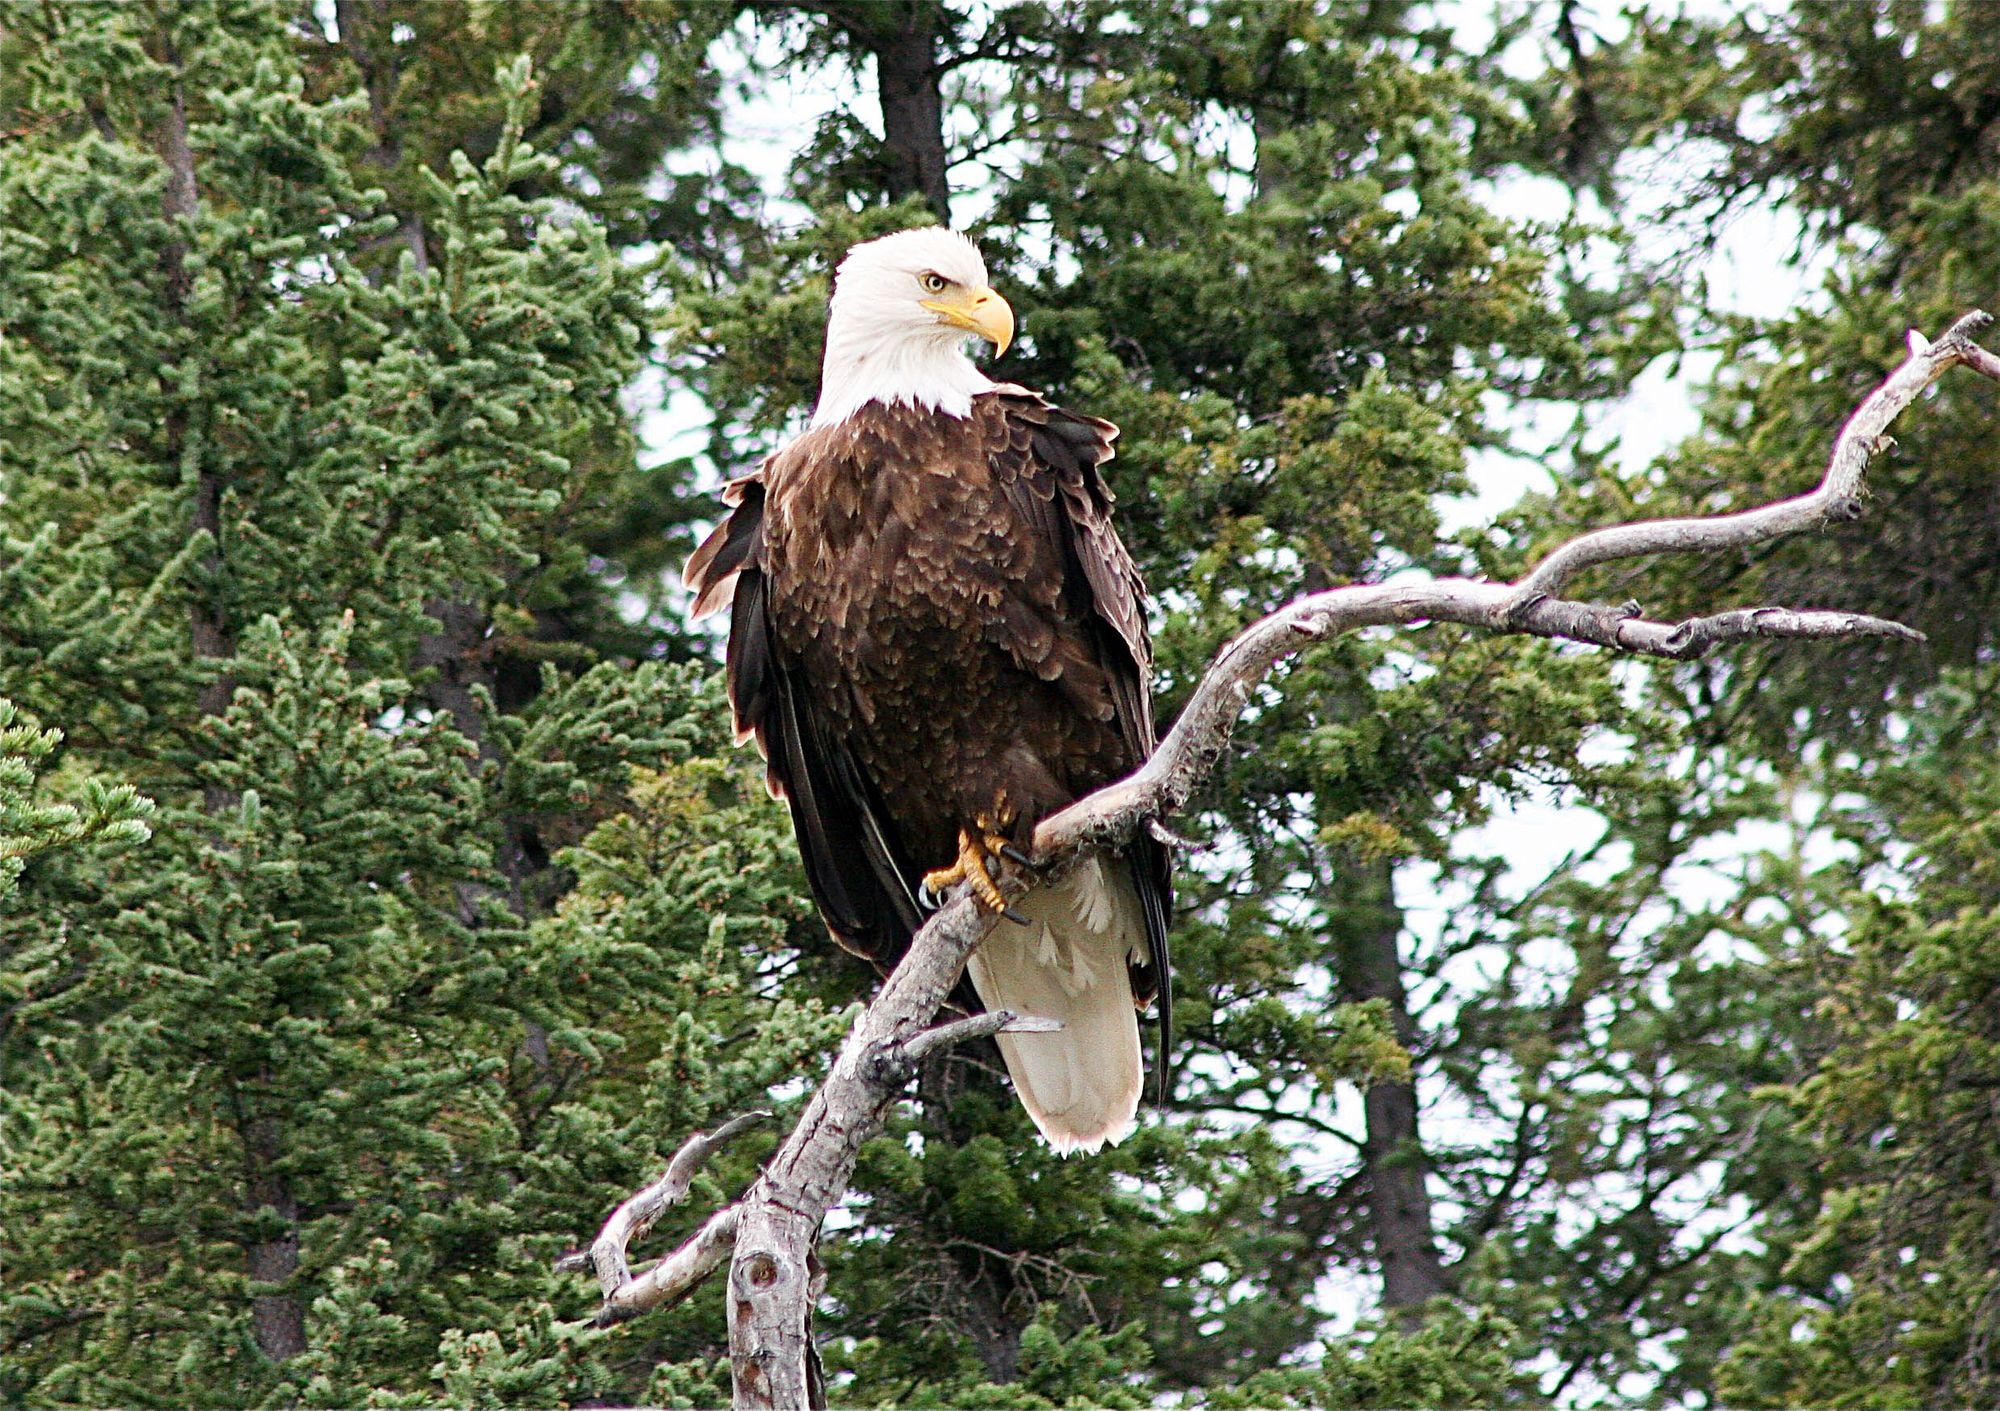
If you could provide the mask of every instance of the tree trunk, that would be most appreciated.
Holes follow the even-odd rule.
[[[431,674],[423,689],[428,703],[451,717],[453,726],[476,749],[482,766],[497,773],[503,763],[489,735],[475,688],[483,688],[491,700],[498,697],[498,675],[487,655],[490,615],[483,604],[467,600],[433,599],[425,604],[425,613],[439,623],[439,631],[420,636],[414,662],[418,672]],[[523,821],[502,815],[495,859],[499,871],[507,880],[509,909],[524,922],[530,912],[529,880],[540,869],[529,846]],[[463,882],[456,885],[460,921],[467,926],[479,925],[478,903],[492,892],[480,883]]]
[[[252,1242],[247,1248],[247,1272],[253,1284],[282,1285],[297,1272],[300,1252],[299,1206],[289,1180],[275,1170],[282,1153],[282,1127],[274,1116],[250,1121],[245,1137],[248,1172],[246,1205],[253,1214],[268,1207],[284,1222],[285,1229],[276,1239]],[[284,1293],[265,1293],[252,1295],[252,1332],[261,1351],[275,1360],[284,1360],[307,1350],[304,1312],[297,1297]]]
[[[267,1208],[279,1216],[283,1230],[273,1239],[250,1239],[244,1245],[246,1273],[253,1283],[281,1287],[296,1274],[299,1261],[299,1207],[289,1181],[277,1168],[282,1154],[282,1129],[275,1116],[250,1120],[238,1133],[245,1155],[245,1209],[253,1215]],[[222,515],[225,481],[221,467],[206,459],[197,467],[188,535],[208,537],[210,547],[189,610],[189,649],[196,660],[222,661],[234,656],[235,643],[220,597],[223,570]],[[199,193],[189,135],[185,93],[176,74],[170,103],[155,143],[168,174],[162,196],[162,214],[170,221],[191,221],[199,211]],[[304,1309],[295,1295],[280,1292],[252,1295],[252,1327],[259,1350],[274,1360],[285,1360],[306,1350]],[[170,319],[182,320],[191,288],[185,240],[176,237],[162,249],[163,294]],[[187,415],[170,388],[163,424],[167,458],[178,466],[187,449]],[[196,705],[203,717],[221,715],[233,694],[234,680],[224,672],[201,690]],[[235,792],[210,785],[204,789],[204,809],[212,816],[237,805]],[[162,46],[161,59],[177,72],[180,58],[170,40]]]
[[[472,601],[435,599],[425,603],[425,613],[438,621],[440,631],[421,635],[416,654],[417,669],[435,673],[424,689],[429,704],[451,716],[454,727],[473,745],[496,787],[502,762],[488,732],[475,687],[482,687],[497,706],[500,693],[499,674],[486,653],[490,615],[485,606]],[[505,905],[522,926],[527,924],[534,906],[533,881],[547,863],[528,821],[504,812],[497,817],[495,864],[506,880]],[[519,1051],[535,1069],[535,1084],[549,1080],[551,1065],[547,1030],[537,1022],[527,1020]],[[482,924],[481,904],[496,893],[478,881],[461,880],[453,884],[459,922],[474,930]]]
[[[936,51],[940,13],[937,5],[926,1],[893,8],[901,26],[878,31],[874,49],[886,144],[892,160],[891,194],[897,198],[919,193],[943,223],[950,224],[949,193],[939,70]]]
[[[817,1411],[825,1406],[824,1389],[814,1371],[817,1358],[813,1349],[810,1321],[818,1297],[809,1251],[816,1239],[820,1219],[767,1202],[753,1205],[740,1223],[729,1281],[729,1342],[734,1378],[735,1411]]]
[[[361,73],[369,99],[370,121],[377,142],[367,155],[367,161],[385,173],[393,173],[402,161],[401,142],[390,120],[390,109],[400,85],[400,58],[392,33],[393,17],[386,0],[335,0],[334,10],[340,45],[348,51]],[[394,238],[408,249],[420,274],[429,268],[425,229],[421,216],[411,210],[400,214]]]
[[[204,460],[198,468],[189,527],[190,537],[207,534],[212,547],[202,562],[208,581],[192,597],[189,625],[191,651],[197,659],[227,659],[235,649],[222,611],[215,599],[221,565],[221,531],[222,473],[212,462]],[[168,173],[162,196],[163,215],[170,221],[191,220],[198,211],[198,189],[189,139],[185,96],[177,81],[156,145]],[[168,315],[177,322],[183,318],[191,284],[186,269],[186,242],[177,238],[162,248],[161,264]],[[187,416],[168,387],[169,405],[163,420],[167,457],[177,466],[185,456]],[[204,716],[218,715],[226,708],[234,685],[225,675],[203,688],[197,706]],[[205,799],[211,813],[229,804],[212,789]],[[164,54],[168,65],[178,65],[178,55],[169,47]]]
[[[1430,1199],[1426,1185],[1428,1162],[1421,1144],[1416,1090],[1413,1084],[1377,1082],[1364,1095],[1365,1135],[1362,1154],[1367,1181],[1369,1221],[1383,1280],[1383,1306],[1393,1309],[1411,1309],[1446,1290],[1445,1272],[1434,1240]],[[1357,924],[1338,944],[1339,983],[1348,1002],[1386,1000],[1398,1041],[1409,1047],[1416,1036],[1402,976],[1398,944],[1402,917],[1394,902],[1392,864],[1345,855],[1340,872],[1350,893],[1346,908],[1357,914]]]
[[[950,222],[938,46],[944,12],[936,0],[902,0],[893,4],[856,4],[841,0],[822,0],[808,7],[819,12],[854,48],[874,59],[889,163],[885,178],[887,193],[893,200],[920,194],[942,223]]]

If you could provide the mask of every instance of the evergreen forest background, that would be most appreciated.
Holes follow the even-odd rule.
[[[11,1],[0,8],[0,697],[0,1405],[42,1407],[718,1405],[729,1393],[717,1290],[605,1334],[581,1330],[595,1289],[549,1268],[695,1129],[759,1105],[794,1110],[873,981],[816,926],[782,813],[728,737],[711,635],[687,627],[675,577],[719,485],[793,432],[813,397],[829,262],[856,239],[949,214],[976,234],[1025,331],[998,371],[1120,424],[1120,522],[1155,591],[1163,716],[1230,633],[1303,590],[1415,571],[1506,575],[1580,527],[1752,505],[1814,484],[1836,425],[1922,330],[2000,300],[2000,9],[1985,0],[1797,0],[1744,15],[1649,6],[1129,1]],[[1440,626],[1331,642],[1285,668],[1185,829],[1172,1103],[1121,1148],[1088,1161],[1050,1158],[978,1049],[934,1065],[872,1146],[824,1241],[823,1358],[842,1406],[1897,1406],[2000,1405],[2000,658],[2000,395],[1953,377],[1905,418],[1862,522],[1742,557],[1598,572],[1588,591],[1664,614],[1772,600],[1900,617],[1930,642],[1738,648],[1682,668]],[[1775,210],[1826,277],[1795,312],[1761,321],[1715,306],[1703,275],[1734,219]],[[1633,465],[1601,427],[1638,377],[1711,368],[1692,440]],[[1547,466],[1550,487],[1467,529],[1441,527],[1470,472],[1513,453]],[[1589,824],[1545,876],[1509,864],[1508,819],[1553,799]],[[683,1218],[741,1186],[775,1138],[767,1129],[715,1160]],[[706,445],[663,458],[638,433],[664,402],[704,418]],[[786,165],[760,170],[732,125],[753,109],[792,122]]]

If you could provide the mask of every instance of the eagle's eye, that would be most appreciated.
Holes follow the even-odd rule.
[[[919,277],[922,288],[929,293],[935,294],[943,292],[950,282],[936,272],[926,272]]]

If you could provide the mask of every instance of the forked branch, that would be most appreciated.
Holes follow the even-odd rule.
[[[1147,819],[1171,815],[1183,807],[1225,749],[1250,692],[1279,660],[1310,644],[1357,628],[1439,621],[1589,643],[1635,654],[1687,660],[1727,641],[1784,638],[1829,639],[1869,636],[1922,639],[1908,626],[1864,615],[1770,607],[1739,609],[1671,624],[1645,619],[1636,603],[1613,608],[1554,596],[1583,569],[1615,560],[1673,553],[1711,553],[1784,538],[1863,511],[1863,474],[1871,457],[1887,448],[1889,424],[1948,369],[1960,365],[2000,382],[2000,358],[1971,341],[1993,318],[1979,310],[1962,317],[1934,344],[1912,330],[1909,356],[1854,412],[1837,436],[1826,476],[1811,493],[1748,512],[1703,519],[1663,519],[1598,530],[1562,545],[1516,585],[1451,579],[1334,588],[1310,595],[1253,624],[1224,647],[1150,760],[1137,772],[1081,800],[1039,825],[1036,852],[1053,858],[1124,841]]]
[[[1866,464],[1888,444],[1888,426],[1949,368],[1960,365],[2000,382],[2000,359],[1971,341],[1992,319],[1973,312],[1933,343],[1912,331],[1909,357],[1863,402],[1841,430],[1823,483],[1806,495],[1738,514],[1644,522],[1597,531],[1564,544],[1517,584],[1449,579],[1342,587],[1308,596],[1254,624],[1224,647],[1146,766],[1042,822],[1034,839],[1040,865],[1055,870],[1095,849],[1118,845],[1183,809],[1224,753],[1249,694],[1279,660],[1307,646],[1357,628],[1440,621],[1583,642],[1630,653],[1684,660],[1727,642],[1778,638],[1921,637],[1905,625],[1857,614],[1768,607],[1734,609],[1673,624],[1648,620],[1635,603],[1613,608],[1558,596],[1582,571],[1615,560],[1671,553],[1710,553],[1766,542],[1861,514]],[[918,1050],[1007,1027],[1047,1024],[997,1013],[927,1029],[994,918],[961,895],[933,916],[852,1030],[827,1078],[749,1193],[714,1217],[654,1271],[608,1287],[603,1322],[684,1294],[734,1250],[727,1305],[736,1407],[796,1408],[823,1404],[808,1325],[819,1286],[813,1248],[822,1218],[844,1195],[860,1148],[906,1085]],[[618,1254],[592,1260],[600,1278],[623,1271],[623,1245],[613,1226],[644,1227],[621,1206],[597,1244],[613,1239]]]
[[[907,1084],[919,1059],[939,1048],[1000,1032],[1046,1032],[1059,1027],[1054,1021],[997,1010],[940,1025],[871,1026],[867,1021],[891,994],[887,988],[852,1031],[830,1076],[760,1180],[744,1199],[717,1212],[665,1259],[634,1276],[629,1264],[629,1245],[647,1235],[666,1209],[685,1200],[694,1177],[712,1153],[726,1141],[773,1115],[759,1110],[733,1119],[710,1134],[696,1132],[676,1153],[662,1177],[617,1207],[588,1251],[572,1251],[556,1261],[558,1271],[594,1273],[605,1297],[593,1324],[606,1328],[649,1310],[675,1304],[701,1284],[743,1243],[745,1209],[756,1212],[748,1227],[752,1244],[761,1239],[770,1214],[758,1201],[776,1170],[785,1170],[817,1191],[833,1188],[833,1194],[813,1219],[813,1226],[843,1191],[861,1144],[874,1132],[891,1098]],[[947,916],[961,916],[964,929],[945,932],[961,966],[991,922],[972,903],[960,901],[942,911],[927,933]],[[843,1141],[829,1170],[816,1172],[813,1161],[827,1152],[808,1139],[821,1134],[830,1104],[844,1113]],[[924,977],[912,977],[917,994],[898,992],[893,1009],[921,1009],[925,1019],[934,1014],[957,977],[956,970],[926,1005]]]
[[[1666,519],[1612,527],[1581,536],[1550,554],[1517,588],[1508,605],[1508,615],[1525,612],[1535,601],[1559,593],[1582,570],[1615,560],[1673,552],[1714,552],[1763,543],[1821,527],[1830,521],[1858,519],[1863,514],[1865,470],[1872,457],[1892,444],[1886,433],[1894,420],[1948,368],[1962,364],[2000,381],[2000,359],[1972,340],[1992,322],[1991,314],[1975,310],[1960,318],[1935,344],[1913,329],[1908,336],[1910,355],[1852,414],[1838,435],[1823,481],[1808,494],[1740,513],[1710,517]]]
[[[643,1280],[634,1280],[628,1261],[629,1244],[646,1236],[667,1208],[686,1200],[694,1177],[716,1149],[746,1129],[772,1118],[772,1112],[758,1110],[733,1118],[711,1134],[697,1131],[679,1149],[660,1178],[621,1204],[612,1214],[588,1252],[575,1251],[557,1260],[558,1271],[594,1272],[606,1301],[596,1320],[601,1327],[682,1297],[708,1275],[727,1251],[734,1227],[733,1208],[722,1213],[731,1216],[726,1227],[718,1226],[719,1215],[685,1245],[683,1251],[696,1251],[678,1267],[673,1267],[680,1252],[648,1272]]]

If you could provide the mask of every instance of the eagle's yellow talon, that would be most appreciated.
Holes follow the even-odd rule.
[[[932,896],[942,898],[946,889],[960,882],[969,882],[975,895],[991,911],[1002,914],[1009,909],[1006,900],[997,887],[997,869],[992,859],[1006,839],[985,832],[982,826],[982,837],[967,830],[960,830],[958,858],[952,866],[927,873],[923,879],[923,886]]]

